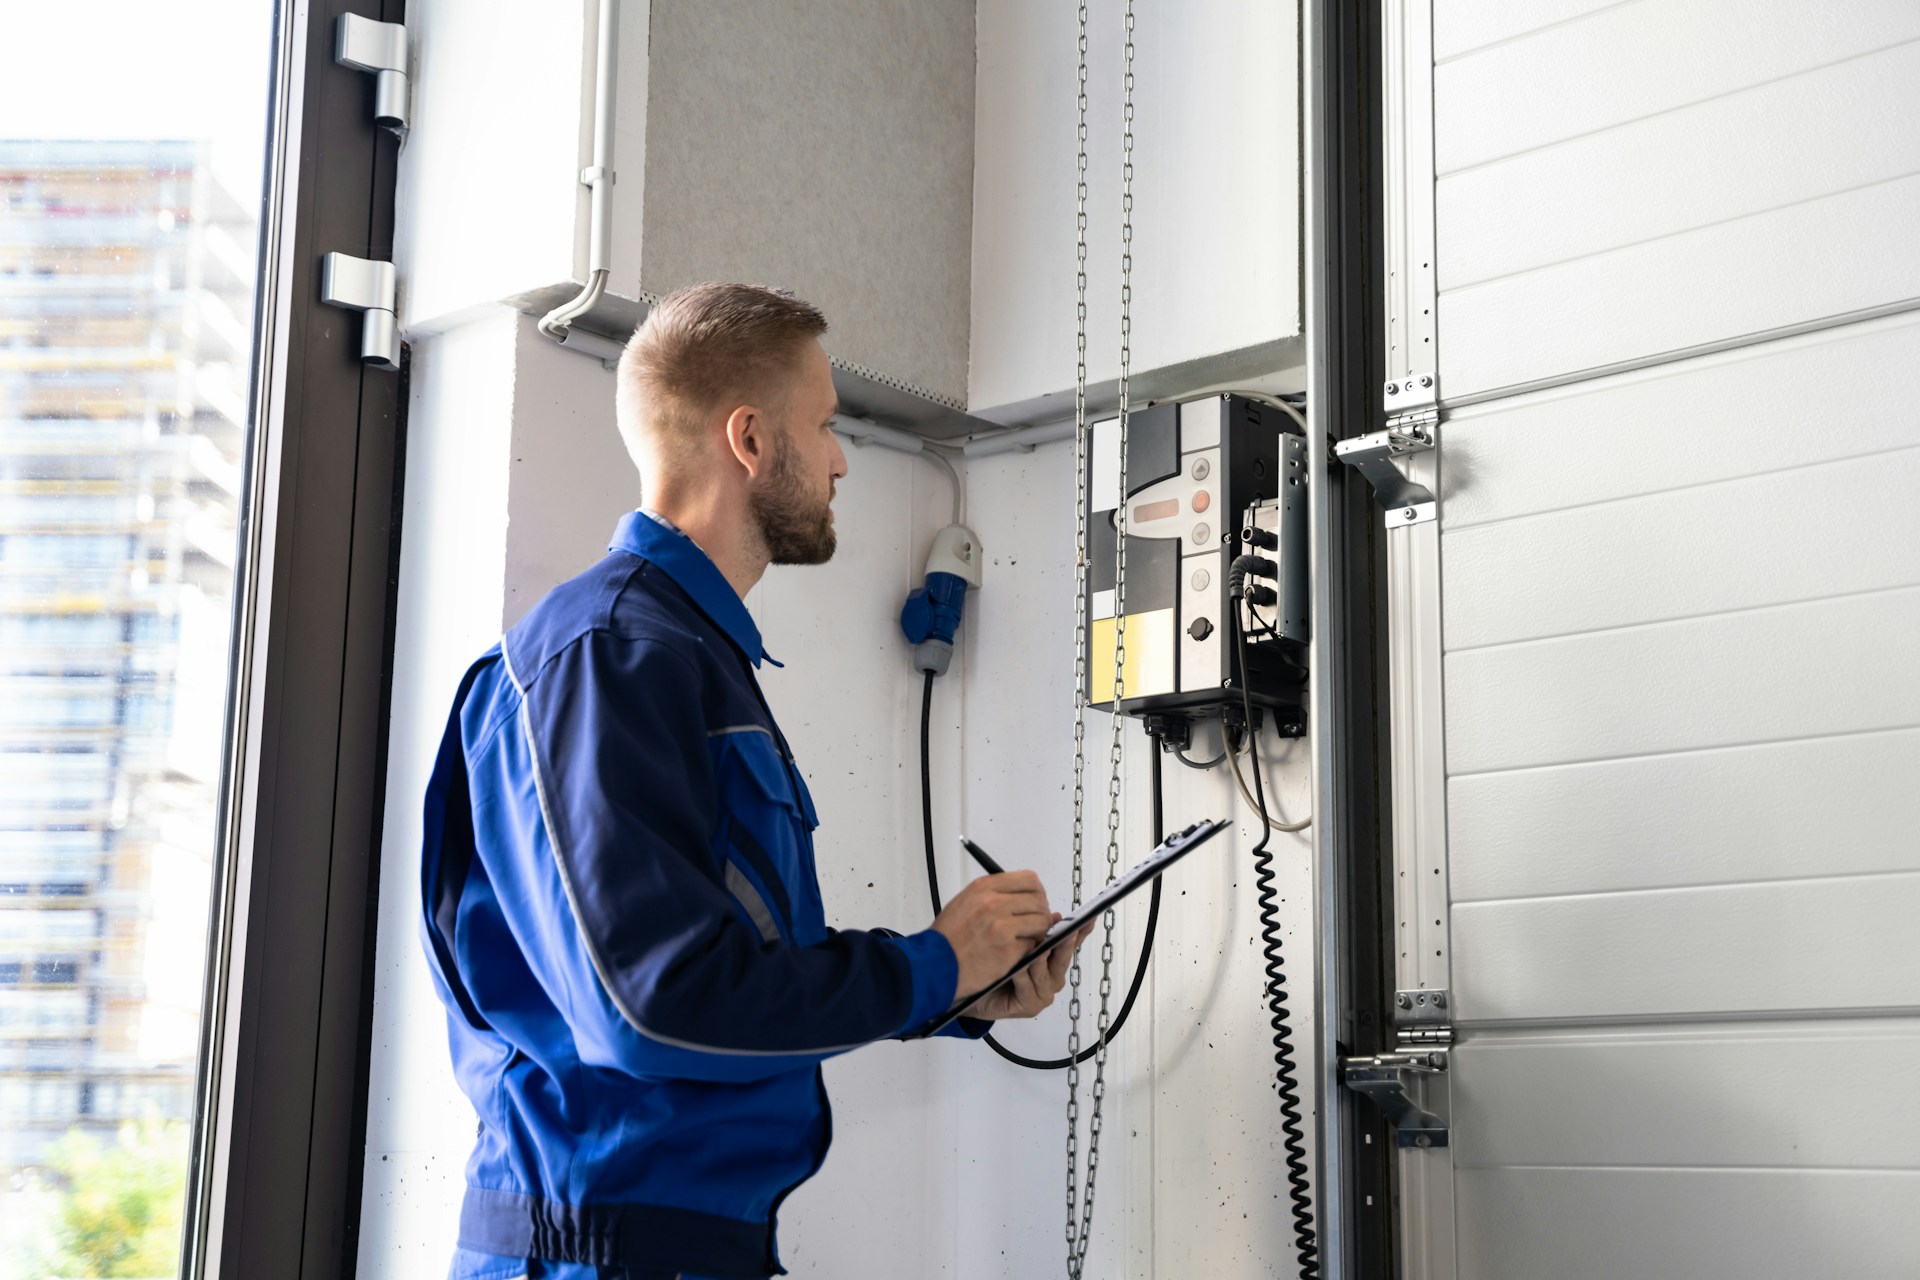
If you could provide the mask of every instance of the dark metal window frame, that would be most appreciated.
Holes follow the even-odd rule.
[[[333,63],[334,29],[341,13],[401,22],[403,0],[280,0],[275,23],[273,108],[266,151],[248,491],[243,500],[227,747],[196,1130],[181,1274],[200,1280],[350,1276],[355,1265],[363,1162],[375,915],[398,552],[406,376],[360,364],[358,318],[319,302],[320,259],[329,250],[380,260],[391,256],[398,139],[372,125],[370,77]]]

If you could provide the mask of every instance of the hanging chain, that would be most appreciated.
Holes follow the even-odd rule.
[[[1134,43],[1134,0],[1125,0],[1122,99],[1121,257],[1117,428],[1121,494],[1116,512],[1115,615],[1112,704],[1108,753],[1107,884],[1116,879],[1119,870],[1123,751],[1121,703],[1125,694],[1126,571],[1128,531],[1126,480],[1129,451],[1130,406]],[[1068,1153],[1068,1273],[1071,1280],[1081,1280],[1093,1220],[1109,1035],[1116,914],[1111,908],[1103,913],[1097,1032],[1087,1140],[1085,1183],[1078,1207],[1073,1203],[1078,1119],[1077,1070],[1070,1065]],[[1076,436],[1079,454],[1085,451],[1085,375],[1086,5],[1081,3],[1079,166],[1079,368],[1076,385]],[[1080,901],[1083,818],[1084,722],[1082,683],[1076,681],[1076,745],[1074,902]],[[1078,560],[1082,579],[1085,571],[1086,466],[1081,458]],[[1071,1010],[1070,1055],[1078,1056],[1079,989],[1076,962]],[[1085,592],[1081,582],[1081,623],[1076,665],[1084,665]]]
[[[1089,629],[1087,589],[1087,516],[1089,501],[1089,445],[1086,401],[1087,383],[1087,246],[1088,138],[1087,115],[1088,50],[1088,2],[1080,0],[1078,11],[1077,156],[1076,221],[1076,311],[1075,454],[1077,482],[1075,563],[1076,607],[1074,689],[1074,743],[1072,853],[1072,907],[1077,910],[1083,898],[1085,715],[1087,702]],[[1077,951],[1069,971],[1066,1170],[1066,1233],[1069,1275],[1077,1279],[1085,1248],[1078,1243],[1078,1157],[1081,972]]]

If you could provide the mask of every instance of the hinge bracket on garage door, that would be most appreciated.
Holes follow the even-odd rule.
[[[1402,1049],[1445,1048],[1454,1040],[1447,990],[1422,988],[1396,991],[1393,1021],[1397,1046]]]
[[[1429,1148],[1449,1146],[1447,1122],[1414,1102],[1411,1077],[1416,1073],[1439,1073],[1447,1070],[1447,1052],[1444,1047],[1407,1051],[1399,1051],[1341,1060],[1343,1081],[1349,1089],[1371,1100],[1395,1127],[1397,1146],[1404,1148]]]
[[[1342,1059],[1342,1078],[1348,1088],[1370,1099],[1395,1127],[1398,1147],[1430,1148],[1448,1146],[1448,1130],[1444,1120],[1421,1107],[1414,1099],[1413,1075],[1445,1073],[1453,1034],[1449,995],[1446,990],[1422,988],[1396,991],[1393,1014],[1396,1045],[1393,1052]]]
[[[1437,517],[1437,502],[1431,489],[1410,479],[1396,464],[1397,459],[1434,449],[1438,419],[1437,409],[1430,405],[1421,410],[1393,415],[1383,430],[1337,442],[1333,448],[1336,459],[1354,466],[1372,485],[1386,510],[1385,523],[1389,529],[1432,521]]]

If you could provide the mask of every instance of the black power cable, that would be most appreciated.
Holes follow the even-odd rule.
[[[1282,1117],[1283,1148],[1301,1278],[1311,1280],[1320,1273],[1297,1070],[1288,1019],[1282,946],[1272,854],[1267,847],[1273,834],[1265,798],[1247,675],[1244,637],[1239,624],[1239,599],[1245,570],[1240,559],[1230,568],[1229,593],[1234,606],[1229,609],[1246,722],[1244,730],[1253,776],[1254,797],[1261,821],[1261,835],[1252,852],[1255,863],[1259,920],[1276,1065],[1276,1079]]]
[[[935,917],[943,908],[937,873],[932,815],[930,754],[930,715],[935,674],[927,671],[924,688],[920,732],[922,819],[928,887]],[[1121,1008],[1106,1033],[1103,1043],[1110,1045],[1125,1023],[1139,993],[1151,955],[1161,900],[1161,881],[1156,877],[1151,886],[1150,902],[1140,958]],[[1031,1059],[1004,1046],[989,1032],[982,1038],[1002,1059],[1031,1070],[1062,1070],[1075,1062],[1089,1061],[1102,1046],[1101,1040],[1081,1051],[1077,1058]],[[1165,838],[1161,754],[1157,744],[1152,756],[1153,822],[1156,843]]]

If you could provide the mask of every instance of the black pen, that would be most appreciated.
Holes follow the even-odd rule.
[[[978,845],[963,835],[959,838],[966,850],[987,873],[994,875],[1004,874],[1004,870]]]

